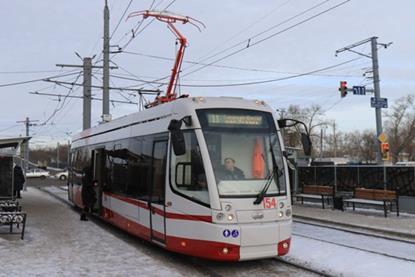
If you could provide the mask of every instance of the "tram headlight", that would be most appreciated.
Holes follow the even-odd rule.
[[[284,216],[284,213],[281,211],[280,210],[278,214],[280,219],[281,218]]]
[[[281,209],[284,208],[285,205],[284,202],[280,202],[279,205],[280,210]]]
[[[287,209],[285,212],[286,217],[289,217],[293,214],[292,213],[291,209]]]
[[[229,214],[227,217],[228,220],[231,221],[235,218],[234,217],[233,214]]]
[[[225,207],[225,211],[230,212],[228,211],[232,210],[232,206],[230,204],[226,204]]]
[[[223,213],[219,213],[216,215],[216,219],[219,221],[222,221],[224,218],[224,214]]]
[[[224,247],[222,250],[223,254],[228,254],[229,250],[228,248]]]

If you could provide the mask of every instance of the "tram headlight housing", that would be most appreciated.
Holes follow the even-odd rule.
[[[279,211],[278,215],[280,219],[281,218],[285,215],[284,214],[283,211]]]
[[[216,215],[216,219],[219,221],[222,221],[223,220],[225,215],[223,213],[219,213]]]
[[[234,217],[234,215],[232,214],[228,214],[227,218],[229,222],[230,221],[233,221]]]
[[[287,209],[285,212],[286,217],[291,217],[292,213],[292,210],[291,209]]]
[[[232,210],[232,205],[230,204],[226,204],[224,209],[226,209],[224,210],[228,212]]]

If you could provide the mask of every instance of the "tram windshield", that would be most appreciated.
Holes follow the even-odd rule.
[[[265,196],[269,196],[282,195],[286,194],[286,185],[284,173],[284,167],[281,148],[273,118],[270,113],[250,110],[230,109],[205,109],[197,111],[205,139],[212,164],[219,193],[221,197],[255,197],[267,187]]]

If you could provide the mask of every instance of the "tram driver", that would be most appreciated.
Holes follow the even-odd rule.
[[[245,176],[243,171],[234,165],[236,164],[236,163],[234,159],[230,157],[225,157],[224,162],[223,168],[220,173],[220,179],[223,180],[238,180],[245,179]]]

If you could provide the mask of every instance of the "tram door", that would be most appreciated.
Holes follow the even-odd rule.
[[[97,149],[93,151],[94,167],[94,171],[93,180],[98,182],[98,186],[95,188],[97,199],[97,201],[95,205],[95,208],[98,212],[98,214],[101,214],[102,210],[102,194],[104,185],[105,177],[104,179],[105,173],[105,149],[101,148],[103,149]]]
[[[167,152],[167,140],[163,140],[159,141],[154,141],[153,145],[152,158],[152,175],[151,182],[149,206],[150,210],[150,219],[151,235],[151,239],[157,241],[164,243],[165,241],[165,184],[166,174]]]

